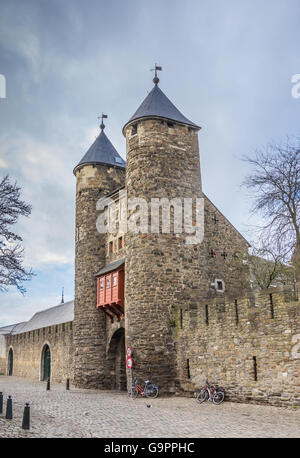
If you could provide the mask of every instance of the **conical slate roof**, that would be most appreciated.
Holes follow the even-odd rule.
[[[123,128],[123,133],[126,126],[133,121],[143,118],[151,118],[156,117],[163,118],[181,123],[199,129],[201,128],[186,118],[175,106],[161,90],[156,83],[151,91],[134,114],[125,125]]]
[[[81,165],[92,164],[100,164],[111,165],[119,167],[124,168],[126,167],[126,163],[119,154],[110,141],[102,129],[99,135],[86,153],[81,160],[74,169],[74,173]]]

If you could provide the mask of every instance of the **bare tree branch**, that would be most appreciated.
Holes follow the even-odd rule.
[[[252,193],[253,203],[251,210],[252,214],[260,214],[264,222],[260,228],[260,232],[263,236],[264,240],[268,240],[267,246],[277,250],[279,246],[285,254],[284,262],[287,262],[293,258],[293,263],[296,257],[300,259],[300,142],[298,139],[292,143],[288,137],[285,144],[271,144],[255,153],[254,157],[247,156],[243,158],[251,167],[251,171],[242,184]],[[300,268],[298,275],[300,280]]]
[[[17,223],[19,216],[29,216],[31,212],[31,206],[20,200],[20,190],[22,189],[15,184],[11,184],[7,175],[0,183],[0,291],[7,291],[7,286],[15,286],[23,295],[26,291],[22,283],[31,279],[34,274],[31,269],[27,270],[22,266],[23,258],[23,250],[20,244],[14,242],[22,242],[22,238],[18,235],[11,231],[11,226]]]

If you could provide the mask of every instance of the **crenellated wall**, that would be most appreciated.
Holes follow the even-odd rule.
[[[300,303],[293,288],[286,287],[262,291],[256,297],[250,296],[235,300],[224,300],[202,301],[192,307],[173,307],[173,333],[176,343],[178,372],[177,387],[178,393],[191,393],[203,386],[207,378],[212,383],[217,383],[225,387],[229,398],[234,401],[261,402],[277,405],[300,405]]]
[[[68,377],[73,382],[73,327],[72,322],[69,322],[47,327],[28,332],[11,335],[6,335],[6,363],[5,374],[8,374],[8,354],[11,347],[13,351],[13,375],[24,377],[35,380],[42,380],[42,354],[44,345],[48,344],[51,354],[51,381],[66,383],[65,382]]]

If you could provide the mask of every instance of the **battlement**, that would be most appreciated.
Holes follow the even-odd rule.
[[[265,290],[255,294],[248,294],[241,298],[230,300],[222,298],[200,303],[188,308],[173,307],[173,331],[178,357],[179,391],[193,391],[201,387],[206,380],[225,386],[232,400],[263,402],[279,405],[300,405],[300,302],[298,298],[299,285],[286,286]]]

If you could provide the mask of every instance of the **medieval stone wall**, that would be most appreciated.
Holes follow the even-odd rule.
[[[48,344],[51,354],[51,381],[60,382],[65,382],[68,377],[73,382],[73,329],[72,322],[68,322],[61,324],[55,325],[23,333],[6,336],[6,348],[7,352],[5,374],[7,372],[8,353],[11,347],[13,351],[13,375],[24,377],[31,379],[38,380],[42,380],[42,353],[44,345]]]
[[[176,342],[178,373],[177,385],[178,393],[192,393],[204,385],[206,378],[211,383],[217,383],[225,387],[229,398],[234,401],[263,402],[275,405],[300,405],[300,306],[293,289],[278,288],[260,292],[256,297],[250,296],[230,301],[222,299],[207,302],[203,301],[188,308],[183,306],[174,308],[173,336]]]
[[[248,244],[202,192],[201,183],[198,138],[197,132],[189,127],[158,120],[144,120],[138,122],[137,129],[132,129],[130,125],[126,127],[127,150],[126,187],[128,199],[135,198],[143,198],[149,203],[153,198],[182,199],[204,199],[204,239],[198,243],[186,244],[187,232],[175,233],[175,223],[170,225],[171,229],[170,233],[163,233],[161,222],[157,233],[153,233],[149,220],[148,233],[133,233],[128,230],[125,238],[126,250],[125,283],[126,336],[128,345],[132,346],[135,353],[135,370],[140,378],[150,375],[160,387],[161,392],[174,392],[176,373],[175,364],[175,352],[171,329],[171,308],[175,305],[188,308],[196,307],[202,299],[224,296],[224,292],[233,294],[248,287],[246,270],[243,264],[243,256],[247,250]],[[217,291],[212,284],[217,279],[221,279],[225,285],[225,291]],[[208,255],[212,249],[215,256]]]

